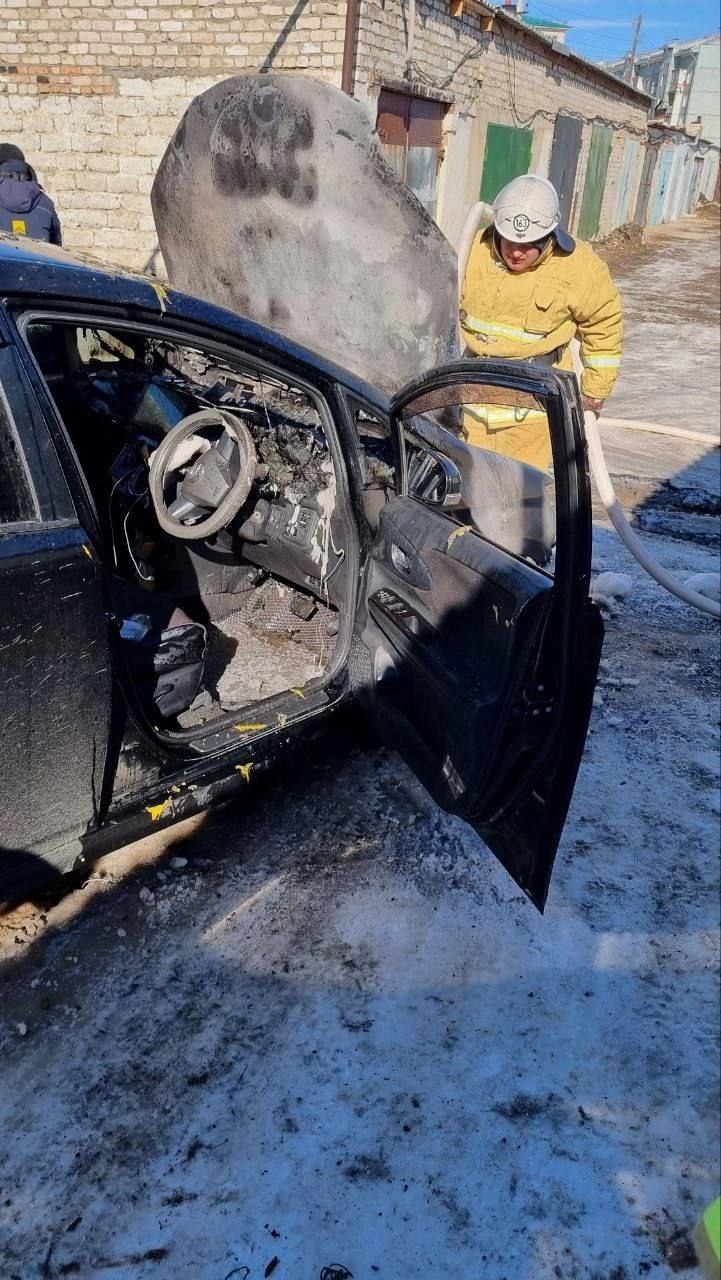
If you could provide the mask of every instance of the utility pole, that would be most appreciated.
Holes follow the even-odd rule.
[[[630,52],[626,57],[625,62],[623,79],[629,84],[633,83],[636,55],[641,29],[643,15],[639,14],[636,20]]]

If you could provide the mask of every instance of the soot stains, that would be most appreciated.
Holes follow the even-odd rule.
[[[315,166],[298,154],[311,150],[314,138],[314,127],[309,107],[297,103],[276,86],[255,87],[247,99],[235,96],[219,117],[211,142],[213,182],[222,193],[248,199],[261,197],[274,191],[285,199],[300,205],[308,205],[317,199],[318,184]]]
[[[182,118],[175,135],[174,142],[175,148],[179,151],[183,151],[185,144],[185,139],[187,120],[187,110]]]
[[[276,298],[271,298],[268,308],[268,321],[271,327],[278,327],[289,321],[290,317],[290,312],[287,306],[282,302]]]

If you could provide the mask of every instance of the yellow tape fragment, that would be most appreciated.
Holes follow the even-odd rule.
[[[253,762],[240,765],[236,765],[235,768],[247,783],[249,780],[250,774],[253,767]]]
[[[168,804],[172,803],[169,796],[167,799],[162,802],[154,805],[146,806],[145,810],[150,816],[152,822],[158,821],[162,816]]]
[[[165,313],[168,300],[168,293],[164,286],[160,283],[148,280],[147,282],[156,294],[159,302],[161,313]]]
[[[243,734],[255,731],[259,731],[267,728],[267,723],[258,722],[256,723],[247,723],[237,724],[233,726],[238,733]]]
[[[473,531],[473,525],[464,525],[455,528],[449,537],[447,543],[447,550],[450,549],[455,540]]]
[[[82,550],[85,556],[92,561],[94,559],[94,555],[90,547],[89,548],[86,544],[82,544]]]
[[[293,694],[299,698],[304,699],[305,695],[302,689],[298,688],[292,688],[291,691]]]

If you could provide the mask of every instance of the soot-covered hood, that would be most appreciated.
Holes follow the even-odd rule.
[[[158,168],[151,197],[160,246],[172,286],[260,322],[313,349],[388,392],[456,354],[456,256],[447,240],[387,161],[364,107],[328,84],[299,76],[249,75],[228,79],[196,98],[188,108]]]

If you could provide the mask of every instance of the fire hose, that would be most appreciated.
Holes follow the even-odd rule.
[[[585,412],[585,427],[591,471],[601,501],[618,536],[639,564],[655,581],[678,599],[715,618],[721,618],[721,604],[679,581],[662,566],[646,549],[630,525],[616,496],[606,463],[600,437],[597,414]],[[485,202],[479,202],[471,207],[462,227],[458,248],[458,280],[460,297],[470,253],[480,222],[493,220],[493,210]],[[604,419],[608,424],[632,430],[651,432],[700,442],[719,448],[719,443],[714,437],[664,425],[618,419]]]

